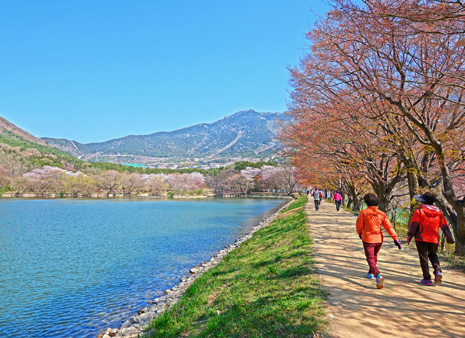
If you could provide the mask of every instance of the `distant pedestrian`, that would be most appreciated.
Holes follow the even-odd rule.
[[[421,203],[420,207],[415,210],[409,225],[407,244],[409,244],[412,238],[415,238],[418,253],[423,276],[421,283],[428,286],[433,285],[431,278],[428,259],[431,263],[434,269],[435,283],[442,283],[442,272],[437,252],[439,245],[439,229],[441,228],[443,233],[448,243],[454,243],[454,239],[447,223],[441,211],[433,205],[436,200],[436,196],[428,192],[421,195],[415,195],[414,199]]]
[[[336,210],[339,211],[340,209],[340,208],[342,201],[342,196],[340,192],[341,191],[338,191],[334,194],[333,199],[335,202],[336,206]]]
[[[306,191],[307,198],[308,197],[310,192],[308,188]]]
[[[356,222],[356,229],[359,236],[362,241],[367,261],[369,266],[369,270],[367,274],[367,278],[372,279],[376,279],[376,287],[379,289],[383,288],[384,284],[384,279],[381,275],[377,267],[377,258],[383,242],[383,236],[381,226],[385,229],[392,238],[395,244],[400,250],[401,246],[396,233],[385,213],[378,209],[379,201],[378,197],[371,193],[369,193],[364,196],[364,200],[368,207],[360,212]]]
[[[315,206],[315,210],[319,210],[320,202],[321,204],[322,195],[320,191],[319,192],[318,187],[316,187],[312,194],[312,195],[314,199]]]

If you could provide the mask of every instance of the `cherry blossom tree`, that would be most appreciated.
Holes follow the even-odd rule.
[[[118,193],[116,192],[121,192],[122,188],[122,174],[115,170],[107,170],[101,172],[98,174],[94,175],[94,179],[95,179],[97,183],[97,187],[102,191],[103,190],[108,195],[112,195]]]
[[[387,1],[383,0],[363,1],[362,6],[347,0],[335,1],[334,9],[307,34],[312,44],[311,52],[303,58],[299,67],[291,70],[294,90],[290,109],[293,119],[289,133],[284,132],[286,143],[299,152],[308,151],[317,161],[339,167],[342,174],[353,168],[368,181],[378,194],[391,198],[389,194],[406,175],[411,194],[421,189],[438,189],[437,182],[441,182],[442,207],[449,205],[453,211],[449,216],[457,238],[456,253],[465,254],[465,203],[458,179],[463,174],[465,117],[463,98],[465,91],[464,81],[465,49],[459,45],[464,36],[463,7],[459,1]],[[352,138],[347,131],[341,138],[336,133],[351,130]],[[345,146],[336,148],[337,144]]]
[[[181,174],[177,173],[166,175],[165,181],[168,185],[170,190],[177,193],[184,192],[188,192],[199,191],[204,188],[205,177],[199,173],[195,172],[193,173],[187,173]]]
[[[134,173],[122,173],[121,178],[121,184],[123,189],[123,193],[129,195],[130,195],[135,192],[137,192],[143,189],[144,185],[144,181],[142,179],[140,174]]]

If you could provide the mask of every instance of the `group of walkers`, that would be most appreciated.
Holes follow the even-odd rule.
[[[318,211],[324,194],[326,198],[329,198],[331,193],[327,192],[323,192],[317,187],[314,188],[316,189],[312,190],[307,189],[306,192],[307,196],[311,195],[313,197],[315,206],[315,210]],[[342,196],[340,191],[338,191],[333,195],[333,199],[335,202],[336,206],[336,210],[339,211],[342,203]]]
[[[439,229],[441,229],[448,243],[454,243],[454,239],[447,223],[441,211],[433,205],[436,200],[436,195],[427,192],[422,195],[415,195],[414,199],[421,204],[414,212],[410,222],[408,231],[407,244],[414,238],[415,240],[423,276],[421,283],[428,286],[433,285],[432,277],[429,268],[429,260],[433,266],[434,282],[439,285],[442,281],[442,271],[437,253],[439,246]],[[364,200],[368,207],[360,212],[356,222],[356,229],[359,236],[362,241],[369,268],[367,275],[368,279],[376,279],[376,287],[379,289],[383,288],[384,279],[377,267],[378,254],[383,242],[383,238],[381,227],[382,225],[394,241],[394,243],[400,251],[401,246],[396,233],[385,213],[378,209],[379,200],[376,195],[370,193],[365,195]]]
[[[407,244],[410,244],[411,240],[415,239],[417,249],[421,268],[423,275],[422,284],[428,286],[433,285],[432,277],[429,268],[429,262],[431,262],[433,268],[434,282],[439,285],[442,281],[442,271],[437,253],[439,246],[439,229],[441,229],[448,243],[455,243],[449,227],[441,211],[433,205],[436,200],[436,196],[431,193],[427,192],[422,195],[415,195],[414,198],[420,205],[414,212],[409,225],[408,231]],[[383,241],[383,236],[381,228],[382,226],[392,238],[396,246],[401,250],[401,244],[395,231],[386,214],[382,211],[378,209],[379,199],[375,194],[369,193],[364,196],[364,198],[367,208],[361,211],[356,222],[356,230],[362,242],[369,268],[367,278],[376,280],[376,287],[381,290],[384,285],[384,278],[380,273],[377,267],[378,254],[381,248]],[[315,210],[319,210],[322,197],[321,192],[316,188],[311,194],[315,202]],[[342,201],[341,191],[337,191],[333,196],[336,206],[336,210],[339,211]],[[310,192],[307,189],[307,196]]]

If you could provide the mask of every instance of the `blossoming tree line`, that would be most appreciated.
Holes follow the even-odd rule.
[[[290,122],[282,126],[281,139],[289,148],[293,163],[310,182],[317,182],[335,190],[341,189],[354,209],[358,209],[361,197],[367,190],[375,191],[380,200],[380,208],[386,212],[411,203],[413,195],[430,190],[439,196],[438,205],[452,226],[456,239],[456,253],[465,255],[465,168],[464,105],[465,81],[465,3],[460,0],[335,0],[331,11],[306,34],[311,46],[297,67],[291,68],[292,101],[289,106]]]
[[[199,172],[186,170],[190,172],[149,173],[151,170],[137,169],[141,172],[131,172],[135,168],[105,163],[95,164],[84,166],[78,170],[71,163],[64,163],[61,168],[49,165],[40,165],[36,166],[24,161],[25,152],[17,153],[13,148],[0,144],[0,192],[12,196],[62,197],[104,197],[120,195],[127,196],[143,194],[159,196],[168,195],[202,195],[220,193],[227,191],[240,191],[246,194],[251,191],[268,192],[278,192],[291,195],[300,188],[295,177],[295,168],[288,165],[272,165],[243,162],[236,163],[235,168],[221,168],[216,170]]]

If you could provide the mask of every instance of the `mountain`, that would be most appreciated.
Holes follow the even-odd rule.
[[[79,160],[68,153],[50,146],[43,140],[34,136],[18,127],[4,118],[0,116],[0,156],[6,161],[7,158],[11,159],[13,157],[18,161],[29,167],[40,165],[50,165],[65,168],[70,168],[77,164],[81,164],[83,161]]]
[[[47,144],[43,139],[37,138],[25,131],[21,129],[15,125],[4,118],[0,116],[0,135],[3,135],[8,136],[13,139],[20,139],[41,145],[46,146]]]
[[[244,160],[269,159],[274,156],[279,145],[274,138],[277,131],[277,120],[283,117],[283,114],[275,113],[262,113],[251,110],[239,112],[210,124],[204,123],[170,132],[159,132],[148,135],[132,135],[99,143],[90,143],[84,144],[74,141],[63,139],[43,138],[47,143],[79,158],[92,162],[135,163],[158,166],[169,163],[209,163],[216,162],[221,163]]]

